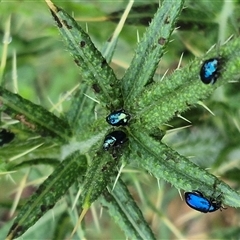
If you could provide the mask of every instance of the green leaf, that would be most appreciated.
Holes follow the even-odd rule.
[[[216,83],[214,84],[203,84],[198,73],[202,63],[201,59],[197,59],[180,70],[176,70],[170,77],[166,77],[162,81],[154,83],[146,87],[142,94],[135,98],[133,102],[136,103],[133,110],[136,111],[137,118],[139,118],[141,122],[147,129],[151,129],[168,122],[173,117],[177,114],[187,110],[192,105],[196,104],[201,100],[207,98],[218,87],[231,81],[239,79],[240,57],[240,43],[238,39],[235,39],[219,49],[212,51],[203,58],[206,59],[215,58],[219,56],[222,58],[221,70],[221,74]]]
[[[44,182],[27,202],[23,206],[17,216],[8,234],[7,239],[9,240],[20,236],[26,231],[34,224],[49,210],[54,207],[57,201],[65,194],[68,189],[76,180],[80,176],[84,174],[87,166],[87,162],[86,157],[82,155],[77,151],[65,159],[63,162],[59,164],[53,172]]]
[[[97,97],[105,104],[111,103],[112,107],[118,108],[122,106],[119,101],[121,98],[121,94],[120,89],[115,87],[119,82],[116,77],[113,71],[109,66],[106,60],[96,48],[92,42],[89,36],[77,23],[73,18],[62,9],[52,4],[48,3],[52,14],[55,21],[62,37],[81,72],[83,76],[85,81],[98,93]]]
[[[233,190],[226,184],[210,173],[191,162],[185,157],[180,155],[172,149],[164,144],[156,141],[148,135],[137,130],[129,132],[132,138],[130,138],[131,151],[130,155],[131,159],[137,159],[136,162],[142,167],[148,171],[157,178],[162,178],[170,183],[179,189],[183,189],[187,191],[198,190],[207,196],[216,198],[221,196],[222,202],[233,207],[240,207],[240,194]]]
[[[240,204],[240,195],[211,173],[196,165],[162,142],[163,132],[159,132],[159,127],[166,123],[175,116],[212,94],[216,88],[232,80],[239,80],[239,43],[235,40],[213,50],[200,59],[195,60],[185,68],[175,71],[171,76],[162,78],[160,82],[154,82],[154,73],[169,41],[177,18],[183,7],[183,1],[163,0],[143,39],[139,44],[134,58],[123,79],[119,81],[107,63],[111,61],[117,41],[116,37],[105,45],[102,54],[97,50],[86,32],[63,10],[46,0],[63,39],[83,76],[79,83],[79,88],[72,100],[67,116],[70,126],[65,121],[12,93],[0,89],[6,96],[1,98],[1,109],[33,130],[34,135],[25,134],[24,138],[16,137],[12,143],[1,148],[1,166],[3,171],[33,164],[56,164],[60,155],[68,155],[67,159],[61,163],[20,211],[9,233],[8,239],[19,236],[29,228],[62,197],[73,182],[77,186],[80,178],[83,182],[79,201],[76,205],[76,209],[87,210],[100,195],[101,203],[108,208],[110,215],[120,227],[128,238],[139,239],[155,239],[153,234],[123,182],[119,180],[113,191],[111,192],[120,156],[126,162],[136,163],[157,178],[162,178],[177,188],[189,191],[199,190],[207,197],[220,198],[224,204],[238,208]],[[193,54],[198,55],[205,46],[210,46],[218,35],[221,40],[232,30],[231,26],[237,27],[238,8],[230,9],[236,3],[193,1],[189,0],[182,16],[175,26],[183,27],[203,30],[192,34],[176,31],[176,40],[171,46],[171,54],[165,57],[171,59],[183,51],[187,53],[183,61],[183,65]],[[127,108],[132,117],[130,124],[126,128],[130,144],[116,149],[111,149],[110,153],[98,150],[108,126],[105,120],[107,110],[115,110],[123,106]],[[223,146],[232,146],[223,154],[216,149],[222,159],[215,163],[217,173],[226,157],[235,158],[238,152],[232,154],[238,145],[236,126],[239,131],[238,92],[237,86],[232,99],[235,104],[229,103],[229,97],[222,94],[228,111],[229,125],[219,119],[221,126],[225,132],[226,139],[222,139]],[[199,72],[203,59],[218,57],[223,59],[220,76],[215,84],[205,85],[199,80]],[[154,5],[143,4],[142,8],[137,6],[130,17],[147,22],[154,11]],[[70,222],[64,214],[60,222],[52,223],[55,229],[54,238],[64,238],[69,232]],[[237,175],[238,171],[231,171],[233,167],[229,166],[225,176],[238,182]],[[88,168],[85,156],[76,153],[69,156],[77,148],[87,154],[91,163]],[[31,139],[39,132],[51,137],[50,141],[46,138]],[[235,132],[236,140],[226,143],[229,133]],[[18,131],[23,125],[18,123],[16,127],[16,133],[24,132],[25,128]],[[213,147],[214,139],[205,143],[205,147]],[[16,153],[22,156],[14,161],[9,158]],[[79,4],[78,8],[74,8],[75,15],[82,15],[77,11],[83,7]],[[75,222],[77,210],[70,213]],[[204,157],[209,160],[208,155],[212,151],[205,151]],[[62,106],[64,111],[70,105],[65,102]],[[198,35],[207,36],[203,41],[198,39]],[[120,42],[121,46],[129,46],[129,42]],[[29,154],[27,151],[44,144]],[[67,9],[71,9],[69,4],[62,3]],[[204,166],[213,167],[207,160]],[[68,199],[74,199],[75,190]],[[64,224],[66,231],[58,230]],[[173,66],[177,65],[177,60],[173,58]],[[87,99],[85,94],[89,95],[94,101]],[[91,34],[95,32],[89,23]],[[103,106],[95,108],[99,101]],[[85,236],[85,228],[79,236]],[[156,212],[157,206],[149,207]],[[161,218],[166,214],[157,212]],[[128,31],[132,43],[132,32]],[[16,143],[20,143],[20,147],[15,149]],[[236,12],[230,18],[227,14]],[[109,6],[105,5],[108,10],[112,10]],[[227,94],[232,96],[233,90]],[[59,143],[58,138],[65,141]],[[26,35],[23,28],[22,36]],[[196,118],[202,113],[197,112]],[[111,153],[118,157],[112,158]],[[8,209],[11,203],[7,202]],[[96,94],[91,93],[92,88]],[[126,60],[125,55],[121,60]],[[161,236],[168,235],[164,232]],[[69,79],[68,75],[63,79]],[[68,68],[72,67],[69,63]]]
[[[29,128],[33,131],[39,132],[42,136],[58,137],[65,141],[70,138],[72,134],[69,126],[67,122],[59,118],[39,105],[37,105],[23,98],[19,95],[11,92],[1,87],[0,88],[0,100],[2,103],[1,110],[5,112],[13,118],[18,120]]]
[[[103,195],[104,196],[100,198],[101,203],[106,209],[107,207],[108,212],[110,215],[124,232],[125,236],[126,236],[131,239],[143,239],[137,231],[132,225],[132,224],[127,217],[123,209],[120,208],[117,201],[110,193],[106,192],[104,192]]]
[[[83,208],[88,209],[94,201],[98,198],[109,183],[110,179],[113,174],[117,174],[115,170],[118,163],[118,158],[114,158],[106,152],[107,153],[101,153],[99,152],[93,159],[93,160],[87,171],[84,181],[83,185],[83,189],[81,194],[82,204]]]
[[[149,239],[147,240],[155,239],[154,235],[144,218],[141,211],[136,204],[135,201],[129,192],[126,186],[122,180],[118,178],[118,181],[115,186],[113,191],[109,191],[105,190],[103,193],[103,197],[100,198],[100,202],[106,207],[110,215],[121,228],[124,232],[127,238],[132,239]],[[113,183],[111,183],[107,186],[111,189],[113,188]]]
[[[72,231],[71,236],[73,236],[86,213],[90,207],[93,202],[98,199],[101,194],[107,186],[111,180],[111,176],[116,173],[115,169],[118,163],[118,158],[116,157],[111,157],[108,153],[104,153],[102,150],[102,152],[98,152],[95,156],[85,175],[85,177],[79,202],[80,203],[82,207],[82,211],[77,223],[74,228],[73,233]]]
[[[160,60],[164,52],[165,47],[170,39],[171,34],[174,29],[174,25],[177,17],[180,13],[183,6],[184,1],[182,0],[177,1],[171,0],[172,1],[163,1],[162,6],[158,10],[153,19],[149,27],[145,33],[142,39],[139,43],[134,57],[122,80],[123,94],[125,101],[125,106],[132,105],[133,99],[142,91],[144,86],[152,79],[157,67]]]

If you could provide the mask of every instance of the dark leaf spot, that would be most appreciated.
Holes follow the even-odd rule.
[[[105,166],[103,166],[101,170],[103,172],[107,171],[107,167]]]
[[[81,48],[85,47],[86,43],[85,41],[81,41],[80,43],[80,47],[83,47]]]
[[[95,83],[95,84],[92,85],[93,90],[97,93],[100,93],[101,90],[99,85]]]
[[[104,172],[108,171],[111,166],[110,162],[107,162],[102,168],[101,170]]]
[[[170,16],[167,16],[164,21],[165,24],[169,24],[170,22]]]
[[[107,62],[105,58],[102,62],[101,67],[102,69],[106,64],[107,66]]]
[[[62,21],[65,27],[69,29],[72,29],[72,26],[68,25],[67,21],[65,20]]]
[[[161,36],[158,40],[158,42],[160,45],[164,45],[166,43],[166,39],[162,37]]]
[[[41,205],[40,208],[42,212],[45,212],[47,209],[48,208],[44,205]]]
[[[41,205],[40,208],[43,213],[44,213],[48,210],[49,210],[55,206],[53,204],[48,206],[44,205]]]
[[[61,28],[62,28],[62,24],[54,12],[50,9],[52,15],[55,21],[56,22],[58,27]]]
[[[78,59],[74,59],[74,61],[79,67],[80,65],[80,63]]]

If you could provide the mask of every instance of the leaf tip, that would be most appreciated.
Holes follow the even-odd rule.
[[[86,207],[84,207],[79,217],[78,221],[75,226],[71,234],[70,238],[72,238],[75,233],[76,232],[78,227],[81,223],[89,208],[89,207],[84,208]]]

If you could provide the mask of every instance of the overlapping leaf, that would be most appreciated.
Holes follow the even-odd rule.
[[[51,175],[45,181],[32,196],[28,201],[20,210],[8,234],[7,239],[12,239],[22,235],[25,231],[38,221],[49,209],[53,208],[56,203],[66,192],[71,185],[75,182],[77,178],[85,173],[87,166],[86,157],[82,155],[78,152],[71,155],[60,164],[59,164]]]

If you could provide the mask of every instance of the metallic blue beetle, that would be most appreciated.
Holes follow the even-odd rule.
[[[222,206],[222,205],[221,201],[214,199],[208,199],[205,197],[204,197],[202,193],[198,191],[195,191],[191,192],[185,192],[185,201],[189,207],[193,208],[194,209],[203,213],[212,212],[216,211],[216,210],[224,208]]]
[[[205,60],[200,70],[200,77],[202,82],[206,84],[210,84],[208,83],[214,84],[219,76],[220,74],[220,70],[221,62],[222,62],[220,58],[210,58],[212,59]]]
[[[127,125],[130,119],[130,115],[129,114],[125,112],[126,111],[122,109],[120,110],[114,111],[109,114],[106,118],[106,120],[110,125],[115,126],[123,126]]]
[[[12,141],[14,139],[15,135],[15,134],[5,129],[2,129],[0,132],[0,146],[4,146],[3,145],[8,143]]]
[[[123,144],[123,143],[127,141],[127,137],[126,133],[125,133],[122,131],[114,131],[112,132],[107,135],[106,136],[104,140],[103,147],[103,149],[107,151],[108,150],[113,147],[116,147]]]

